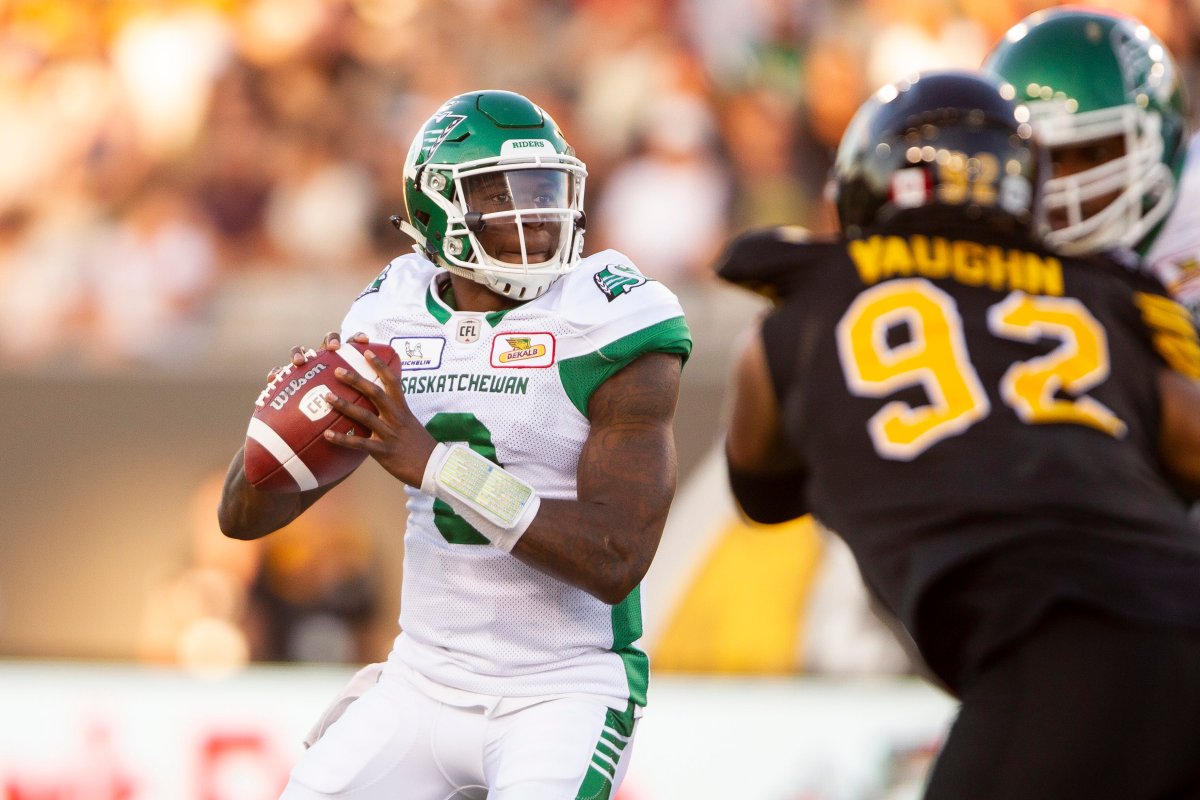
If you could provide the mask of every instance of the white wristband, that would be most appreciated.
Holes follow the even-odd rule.
[[[529,526],[540,508],[540,498],[531,485],[459,442],[449,446],[440,442],[431,454],[422,478],[421,490],[447,503],[494,545],[509,553]]]

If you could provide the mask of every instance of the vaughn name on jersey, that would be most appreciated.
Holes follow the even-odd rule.
[[[589,431],[588,400],[603,381],[641,355],[657,351],[689,356],[692,342],[678,299],[661,283],[645,278],[625,256],[609,249],[585,258],[543,295],[513,309],[486,313],[455,311],[439,296],[437,281],[448,274],[417,253],[397,257],[357,299],[341,325],[344,339],[362,331],[373,341],[388,343],[401,355],[401,382],[409,408],[438,441],[462,442],[531,484],[543,499],[576,499],[576,468]],[[648,659],[639,648],[641,617],[639,589],[615,607],[532,568],[493,546],[443,502],[407,486],[409,496],[399,634],[390,661],[444,686],[492,696],[530,697],[577,691],[602,696],[616,709],[645,704]]]

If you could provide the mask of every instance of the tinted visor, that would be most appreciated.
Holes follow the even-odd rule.
[[[553,169],[525,169],[503,172],[491,172],[467,176],[462,180],[467,210],[487,215],[502,212],[511,212],[535,209],[553,209],[561,211],[570,209],[572,204],[572,181],[566,172]],[[529,215],[522,214],[522,221],[530,221]],[[555,216],[549,219],[562,219]]]

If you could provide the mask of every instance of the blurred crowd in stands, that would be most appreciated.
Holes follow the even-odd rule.
[[[851,113],[873,88],[915,68],[977,66],[989,46],[1015,21],[1044,3],[1020,0],[322,0],[8,0],[0,4],[0,367],[28,367],[59,351],[91,367],[176,364],[181,359],[245,354],[258,362],[308,332],[316,340],[384,263],[411,246],[387,221],[402,209],[402,164],[413,132],[446,96],[477,88],[506,88],[525,93],[551,111],[588,165],[589,251],[612,245],[689,298],[704,296],[712,256],[730,234],[758,224],[796,223],[821,231],[833,222],[820,202],[831,153]],[[1195,48],[1195,0],[1127,0],[1113,5],[1145,19],[1190,69]]]

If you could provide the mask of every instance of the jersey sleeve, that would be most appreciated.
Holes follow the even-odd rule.
[[[613,374],[646,353],[659,352],[677,355],[686,363],[692,349],[692,336],[678,298],[662,283],[647,278],[623,255],[613,250],[590,257],[580,276],[573,276],[564,311],[574,318],[582,333],[559,365],[564,387],[576,408],[586,415],[587,404],[593,392]]]
[[[748,231],[733,239],[715,263],[715,272],[719,278],[729,283],[762,295],[776,305],[793,291],[804,270],[805,266],[828,240],[818,239],[804,228],[793,226],[782,226]]]
[[[1172,370],[1194,380],[1200,379],[1200,339],[1191,312],[1180,303],[1161,293],[1147,289],[1133,291],[1132,300],[1154,350]]]
[[[435,267],[414,255],[406,254],[391,261],[355,299],[342,321],[340,330],[344,339],[360,332],[365,333],[370,341],[386,341],[391,337],[380,329],[380,321],[393,317],[399,307],[418,302],[427,290]]]
[[[365,333],[370,341],[377,341],[379,334],[377,323],[379,316],[377,310],[386,289],[390,289],[394,279],[389,283],[390,274],[395,266],[395,262],[390,262],[379,274],[357,297],[351,305],[341,324],[340,331],[344,340],[358,333]]]

